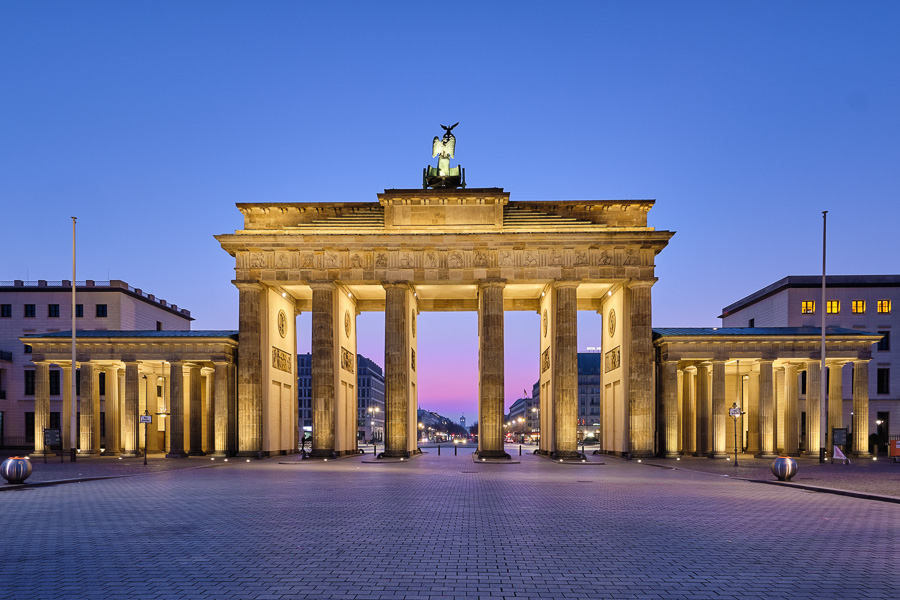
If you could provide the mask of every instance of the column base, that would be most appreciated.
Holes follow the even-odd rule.
[[[661,457],[667,459],[673,459],[682,457],[680,452],[664,452]]]
[[[142,457],[143,455],[144,454],[140,454],[131,452],[124,452],[119,455],[123,458],[133,458]]]
[[[313,449],[308,454],[310,458],[337,458],[337,454],[333,450],[329,449]]]
[[[378,454],[376,458],[395,458],[410,458],[411,456],[409,451],[386,450],[383,452]]]
[[[642,459],[649,458],[654,458],[654,454],[650,451],[644,450],[639,450],[641,451],[630,452],[632,458],[638,458]]]
[[[188,452],[188,456],[206,456],[206,453],[202,451],[193,450]]]
[[[35,451],[37,452],[32,452],[28,455],[29,459],[40,459],[44,457],[45,456],[52,456],[53,454],[52,452],[46,451]]]
[[[820,451],[817,450],[813,451],[804,451],[800,453],[800,457],[807,458],[818,458],[819,456],[819,452]]]
[[[555,460],[579,460],[583,458],[580,452],[574,451],[558,451],[550,453],[550,457]]]
[[[121,453],[117,451],[103,451],[101,455],[105,457],[110,456],[117,456]]]
[[[730,455],[726,453],[718,452],[711,452],[706,456],[710,459],[725,459],[729,457]]]
[[[88,457],[94,455],[99,455],[99,451],[93,450],[82,450],[76,454],[78,454],[78,456]]]
[[[183,451],[178,451],[174,452],[166,453],[165,457],[168,458],[177,458],[175,459],[187,458],[188,454]]]
[[[215,452],[210,455],[213,458],[226,458],[229,456],[223,451],[219,452]]]
[[[759,452],[755,454],[754,453],[754,458],[767,459],[772,459],[777,458],[778,455],[776,453],[768,452]]]
[[[504,451],[500,450],[494,450],[490,451],[476,451],[475,454],[479,459],[500,459],[507,460],[512,459],[510,455]]]
[[[852,452],[851,455],[853,458],[862,459],[868,459],[873,457],[873,455],[867,451],[863,451],[865,452]]]

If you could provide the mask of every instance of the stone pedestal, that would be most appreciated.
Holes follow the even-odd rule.
[[[503,418],[504,412],[504,319],[503,292],[506,282],[499,281],[481,282],[479,292],[479,441],[478,457],[483,458],[511,458],[504,450]]]

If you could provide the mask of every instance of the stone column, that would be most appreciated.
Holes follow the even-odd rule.
[[[184,449],[184,361],[171,360],[170,365],[170,389],[168,426],[169,430],[169,451],[166,455],[167,458],[185,458],[187,454]]]
[[[480,282],[479,289],[479,312],[478,316],[479,334],[479,437],[478,456],[482,458],[510,458],[504,449],[503,421],[504,409],[504,314],[503,297],[505,282],[501,281]]]
[[[722,459],[727,458],[726,435],[726,419],[728,419],[728,408],[726,400],[725,369],[725,360],[714,360],[712,367],[712,394],[711,419],[711,447],[709,458]]]
[[[116,455],[120,453],[119,416],[118,375],[118,367],[114,366],[104,368],[105,378],[105,425],[106,433],[105,450],[104,455]]]
[[[654,453],[653,418],[653,390],[652,383],[654,359],[651,324],[652,315],[651,296],[651,287],[654,281],[634,281],[629,284],[630,296],[630,352],[628,364],[629,416],[629,430],[630,452],[634,457],[651,457]]]
[[[50,363],[45,361],[34,362],[35,366],[35,391],[34,434],[34,451],[32,456],[38,456],[43,457],[46,451],[44,444],[44,429],[49,427],[50,398],[49,389],[49,369]]]
[[[311,456],[315,457],[330,458],[335,452],[335,405],[337,392],[335,385],[337,364],[335,358],[334,316],[336,286],[332,282],[312,284],[312,348],[311,357],[312,419],[313,435]]]
[[[134,457],[140,453],[139,434],[139,420],[138,416],[139,408],[140,382],[139,363],[134,361],[125,362],[125,377],[123,411],[123,417],[122,440],[124,448],[123,457]]]
[[[228,403],[228,437],[226,447],[226,453],[230,455],[237,454],[239,449],[238,436],[238,398],[236,381],[238,369],[236,363],[229,363],[227,367],[228,389],[227,393]]]
[[[190,403],[189,426],[189,456],[204,456],[202,445],[203,430],[202,407],[202,390],[201,369],[199,365],[195,364],[188,365],[189,381],[189,399]]]
[[[668,458],[674,458],[679,456],[677,435],[678,431],[677,389],[678,371],[676,361],[666,361],[660,363],[660,383],[662,395],[662,408],[664,428],[664,440],[663,457]]]
[[[555,326],[554,328],[555,344],[553,356],[553,392],[555,397],[553,405],[555,449],[551,456],[561,459],[574,459],[580,456],[577,447],[578,392],[577,342],[577,281],[560,281],[553,284],[553,292],[556,296]]]
[[[409,384],[410,354],[407,317],[409,313],[408,298],[408,285],[404,283],[385,283],[386,300],[385,307],[385,446],[383,457],[409,457],[407,438],[409,429]]]
[[[696,367],[689,367],[684,369],[683,373],[682,382],[683,387],[682,394],[683,435],[682,450],[684,454],[689,454],[695,452],[696,448],[696,404],[694,391],[697,371]]]
[[[843,428],[842,369],[843,365],[838,363],[832,363],[828,368],[829,373],[828,380],[828,436],[829,444],[833,447],[832,433],[835,428]]]
[[[262,339],[262,322],[265,288],[257,282],[234,282],[239,291],[239,345],[237,377],[238,377],[237,418],[239,454],[247,456],[256,456],[262,449],[262,406],[263,390],[262,386],[263,356],[261,347]],[[183,439],[179,442],[179,452],[183,452]],[[170,433],[170,446],[174,443]],[[178,433],[183,438],[183,430]],[[172,387],[177,384],[173,380]]]
[[[786,364],[785,368],[784,383],[785,405],[784,432],[784,454],[791,456],[799,456],[800,413],[799,409],[798,370],[796,365]]]
[[[697,365],[696,384],[696,415],[697,419],[696,434],[696,440],[694,456],[708,456],[710,449],[710,432],[711,426],[710,417],[711,403],[710,386],[710,370],[712,366],[712,362],[703,362]]]
[[[806,405],[806,448],[803,456],[818,457],[821,443],[821,373],[820,362],[809,361],[806,365],[807,372]]]
[[[227,453],[228,415],[228,392],[229,384],[228,377],[229,363],[223,362],[215,362],[215,379],[214,392],[215,396],[213,425],[214,423],[213,448],[213,457],[225,457]]]
[[[775,458],[775,411],[773,375],[773,360],[762,360],[759,364],[760,369],[758,383],[758,419],[759,449],[755,457],[760,458]]]
[[[204,367],[202,371],[205,393],[204,404],[203,435],[203,450],[211,455],[215,450],[215,419],[216,413],[215,372],[215,368]],[[296,384],[292,389],[296,389]]]
[[[853,415],[852,420],[853,434],[853,455],[859,458],[867,458],[871,456],[868,450],[869,443],[868,439],[869,433],[869,407],[868,360],[853,360]]]
[[[80,368],[80,426],[81,430],[80,441],[80,454],[87,455],[98,453],[95,449],[95,440],[99,446],[99,431],[94,430],[99,427],[99,419],[95,420],[94,402],[95,397],[94,390],[94,367],[89,361],[82,361]]]
[[[758,370],[751,369],[748,374],[747,383],[748,388],[747,393],[746,413],[747,425],[747,452],[755,455],[759,452],[760,438],[759,421],[759,401],[760,397],[759,388],[759,380],[760,374]]]
[[[64,452],[69,452],[72,447],[71,438],[72,434],[71,427],[71,423],[73,407],[72,382],[72,366],[61,366],[62,372],[62,404],[61,427],[62,446]]]

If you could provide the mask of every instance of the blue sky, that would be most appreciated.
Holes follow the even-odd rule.
[[[5,2],[0,5],[0,232],[5,254],[0,279],[64,279],[70,275],[70,214],[79,216],[79,279],[121,279],[193,311],[196,328],[237,328],[237,295],[231,281],[233,264],[211,236],[241,227],[235,202],[373,201],[383,188],[417,187],[439,125],[459,121],[457,155],[471,187],[504,187],[514,200],[655,198],[650,225],[678,232],[656,262],[659,281],[653,289],[655,326],[713,326],[723,306],[787,274],[817,274],[821,268],[821,210],[829,210],[829,273],[898,273],[896,233],[900,176],[900,2],[458,2],[454,3],[280,2]],[[432,330],[435,347],[419,360],[432,365],[421,403],[449,414],[476,412],[474,314],[423,315],[421,326]],[[512,400],[534,381],[537,363],[536,315],[507,315],[507,397]],[[362,316],[360,352],[379,360],[383,354],[380,315]],[[468,391],[449,397],[440,379],[457,370],[467,373]],[[584,319],[578,345],[589,346],[593,324]]]

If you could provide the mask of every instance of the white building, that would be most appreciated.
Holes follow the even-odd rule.
[[[848,276],[828,276],[826,280],[826,306],[822,307],[821,276],[788,276],[724,308],[720,316],[723,327],[821,327],[822,309],[826,310],[826,326],[843,328],[882,334],[882,340],[873,347],[872,359],[869,363],[869,431],[876,433],[886,442],[888,434],[900,434],[900,382],[896,373],[891,382],[892,364],[900,364],[900,354],[892,344],[891,333],[895,324],[900,328],[900,320],[891,310],[896,302],[900,311],[900,275],[852,275]],[[843,370],[844,409],[844,423],[849,422],[851,410],[852,370]],[[805,371],[800,374],[801,402],[805,396]]]
[[[0,281],[0,447],[32,447],[34,443],[35,365],[31,362],[31,347],[19,340],[22,335],[71,331],[71,281]],[[76,330],[86,330],[189,330],[192,319],[189,312],[119,280],[107,281],[76,281]],[[49,375],[50,401],[50,429],[60,429],[63,377],[61,368],[52,366]],[[99,383],[102,403],[105,388],[105,377],[101,373]],[[103,412],[101,412],[101,438],[103,430]]]

